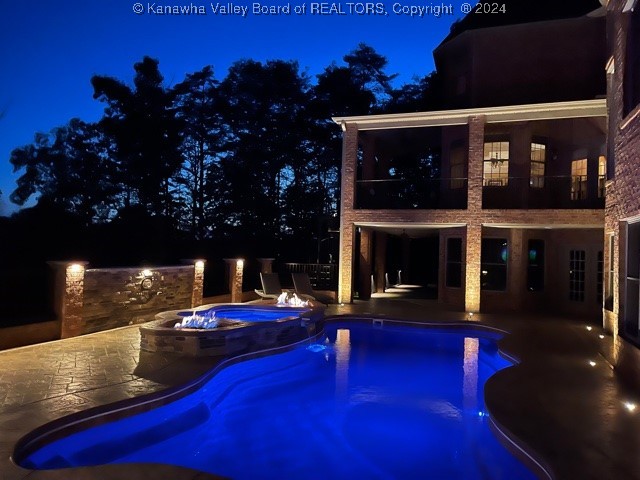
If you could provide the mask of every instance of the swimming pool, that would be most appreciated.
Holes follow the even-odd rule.
[[[27,456],[16,451],[15,459],[25,468],[42,469],[110,463],[149,462],[180,465],[232,478],[325,479],[361,478],[374,479],[534,479],[535,475],[507,451],[492,434],[483,399],[483,385],[493,373],[511,364],[497,353],[496,334],[488,332],[417,328],[384,324],[383,328],[353,322],[326,325],[326,338],[312,345],[301,344],[287,351],[233,364],[221,370],[196,392],[157,409],[79,432],[48,444]]]

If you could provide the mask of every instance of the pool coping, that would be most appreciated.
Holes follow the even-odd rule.
[[[161,391],[98,406],[67,415],[42,425],[24,435],[16,442],[10,460],[20,468],[28,472],[34,471],[21,466],[20,462],[36,450],[49,443],[82,430],[136,415],[178,400],[196,391],[221,371],[231,366],[245,361],[291,350],[302,344],[316,340],[324,334],[324,326],[312,336],[294,343],[232,356],[223,360],[204,374],[184,384],[171,387]],[[386,316],[347,314],[324,317],[323,323],[342,323],[347,322],[369,324],[383,328],[385,323],[396,326],[408,326],[412,328],[488,332],[500,335],[496,340],[499,354],[514,364],[508,368],[517,368],[520,363],[519,359],[503,351],[499,345],[501,338],[510,333],[506,330],[490,325],[460,321],[418,322],[410,320],[393,319]],[[551,469],[536,451],[516,436],[507,428],[494,419],[489,403],[485,394],[485,407],[489,414],[489,425],[500,443],[539,478],[554,479]],[[84,468],[95,470],[101,469],[107,465],[98,465]],[[166,318],[148,324],[168,322]],[[285,318],[273,322],[285,322],[291,319]],[[488,378],[493,378],[503,370],[499,370]],[[111,464],[124,466],[129,464]],[[41,470],[48,473],[53,470]],[[56,469],[61,471],[70,469]]]
[[[443,309],[435,302],[384,300],[329,307],[330,316],[342,320],[356,317],[422,323],[427,316],[435,327],[445,327],[457,322],[466,329],[478,324],[510,333],[499,341],[499,350],[509,357],[521,360],[518,366],[504,369],[491,377],[485,385],[485,404],[491,411],[491,418],[496,424],[508,426],[540,455],[556,480],[580,478],[621,478],[640,480],[637,461],[628,455],[628,446],[640,441],[640,416],[626,411],[622,402],[630,400],[640,404],[640,388],[628,388],[618,370],[616,356],[625,343],[621,339],[607,334],[596,324],[584,320],[537,314],[476,314],[471,322],[465,313]],[[132,353],[139,356],[141,370],[123,370],[140,388],[122,388],[123,384],[99,381],[88,384],[86,390],[78,391],[88,402],[57,407],[77,390],[68,389],[69,393],[52,406],[48,400],[0,407],[0,451],[5,459],[0,466],[0,480],[66,480],[71,477],[68,469],[40,471],[26,470],[11,463],[8,458],[17,440],[33,429],[57,418],[61,413],[85,411],[87,405],[103,407],[113,405],[113,400],[140,398],[140,393],[154,392],[189,383],[185,379],[194,378],[217,364],[203,358],[196,363],[173,360],[173,356],[148,356],[135,349]],[[190,480],[217,479],[221,477],[170,465],[148,464],[127,464],[74,468],[72,478],[82,480],[126,478],[136,480],[151,477]],[[9,372],[18,371],[20,361],[42,354],[49,356],[54,352],[70,352],[84,344],[83,352],[106,343],[133,342],[136,326],[119,328],[82,337],[0,352],[9,362]],[[35,362],[36,372],[51,372],[43,364]],[[597,359],[597,367],[587,365],[587,359]],[[640,352],[629,352],[628,355],[640,360]]]

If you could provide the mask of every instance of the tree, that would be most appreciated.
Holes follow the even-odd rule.
[[[224,192],[224,182],[220,161],[220,156],[226,130],[219,111],[219,100],[217,91],[218,83],[214,78],[212,66],[208,66],[197,72],[186,76],[185,80],[173,88],[176,115],[182,122],[181,143],[182,165],[175,178],[175,182],[178,187],[177,193],[180,203],[182,217],[190,233],[196,238],[201,239],[223,223],[221,217],[222,207],[226,202]]]
[[[38,194],[38,201],[61,207],[65,210],[82,218],[85,224],[108,219],[113,212],[116,189],[114,181],[114,165],[108,154],[103,134],[98,125],[84,122],[78,119],[72,119],[68,125],[54,129],[48,134],[36,133],[34,144],[12,150],[10,161],[15,171],[25,170],[17,181],[17,187],[10,197],[11,201],[18,205],[23,205],[34,195]]]
[[[297,63],[278,60],[264,63],[244,59],[232,65],[226,78],[222,81],[219,89],[223,103],[221,110],[228,129],[227,153],[220,161],[229,189],[227,193],[231,202],[226,221],[230,227],[240,227],[249,235],[262,235],[272,238],[279,238],[285,230],[283,219],[283,192],[301,173],[300,166],[305,160],[302,148],[302,139],[305,131],[308,79],[299,73]]]
[[[390,96],[392,89],[391,84],[392,80],[396,78],[397,74],[388,75],[385,71],[388,61],[385,57],[377,53],[374,48],[361,42],[353,51],[344,56],[343,58],[352,74],[354,79],[361,90],[368,90],[375,96],[378,107],[383,105],[385,100]]]
[[[443,98],[442,79],[438,73],[435,71],[419,79],[414,79],[414,83],[406,84],[398,89],[394,89],[391,93],[391,97],[384,107],[385,113],[402,113],[437,110],[442,109],[444,105]]]
[[[118,162],[119,179],[125,188],[123,202],[125,206],[138,203],[148,209],[151,214],[162,215],[172,218],[174,200],[172,196],[171,181],[181,164],[180,145],[181,121],[177,118],[174,110],[172,93],[163,86],[163,78],[158,69],[158,61],[145,56],[142,61],[135,64],[134,90],[112,77],[98,76],[92,77],[91,81],[94,88],[94,98],[106,103],[105,114],[100,123],[104,130],[113,139],[114,155]]]

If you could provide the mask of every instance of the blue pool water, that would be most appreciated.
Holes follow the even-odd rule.
[[[463,479],[467,480],[532,479],[536,477],[498,442],[491,432],[483,400],[483,385],[493,373],[511,364],[498,355],[495,334],[466,331],[437,330],[387,325],[381,328],[356,323],[328,324],[324,341],[299,346],[289,351],[242,362],[221,370],[198,391],[168,405],[138,415],[83,431],[44,446],[20,463],[25,467],[39,469],[116,463],[149,462],[180,465],[236,479]]]
[[[209,316],[214,312],[216,317],[234,320],[238,320],[254,322],[266,322],[294,316],[299,316],[303,313],[309,311],[309,308],[281,307],[272,306],[266,307],[248,307],[244,306],[240,307],[221,307],[217,306],[206,310],[198,310],[197,314],[203,316]],[[184,311],[177,314],[183,317],[192,315],[194,311]]]

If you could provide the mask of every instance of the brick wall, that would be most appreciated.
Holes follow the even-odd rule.
[[[611,54],[613,58],[613,71],[609,75],[608,85],[609,137],[609,152],[613,153],[614,161],[608,163],[615,165],[614,176],[607,182],[607,194],[605,210],[605,240],[608,235],[614,234],[614,247],[613,264],[614,268],[613,311],[605,313],[605,327],[616,334],[619,327],[618,323],[624,316],[624,288],[626,268],[625,224],[623,220],[640,216],[640,105],[623,117],[625,59],[629,13],[621,13],[626,1],[622,0],[611,0],[608,6],[608,14]],[[605,248],[605,266],[609,261],[609,251]]]

